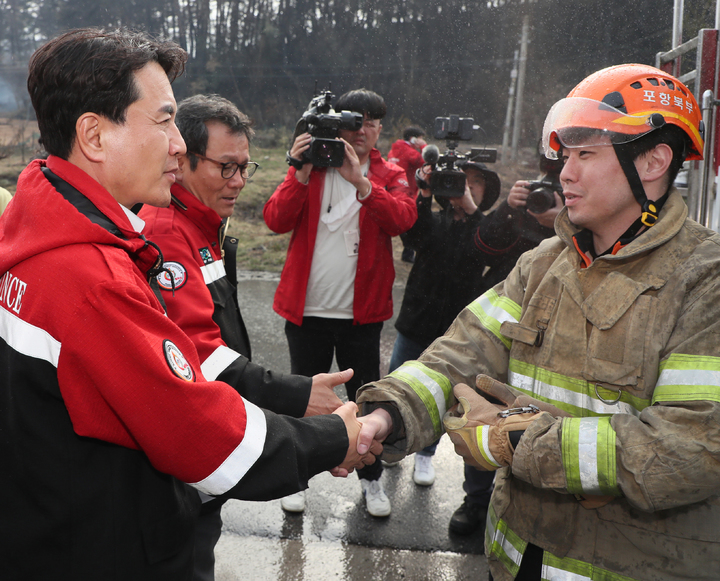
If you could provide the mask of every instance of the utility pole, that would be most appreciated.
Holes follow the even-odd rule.
[[[519,137],[522,118],[522,113],[523,97],[527,58],[527,48],[529,32],[529,15],[526,14],[523,19],[520,56],[519,69],[517,87],[517,94],[515,108],[514,127],[513,131],[511,160],[515,160],[517,156]]]
[[[672,37],[672,48],[674,49],[682,44],[683,19],[684,9],[684,0],[674,0],[673,24]],[[673,63],[673,67],[672,74],[678,79],[681,75],[681,58],[677,57]],[[698,100],[702,97],[698,94]]]
[[[510,137],[510,130],[512,118],[512,111],[514,103],[515,89],[516,81],[518,74],[519,51],[515,49],[514,54],[513,67],[511,71],[510,80],[510,84],[508,94],[508,99],[501,152],[501,160],[503,163],[508,161],[508,149]]]

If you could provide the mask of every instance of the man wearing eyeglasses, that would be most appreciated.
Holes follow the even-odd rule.
[[[317,375],[312,379],[303,376],[276,374],[250,362],[251,352],[249,337],[238,306],[235,259],[237,240],[224,234],[239,193],[259,166],[250,160],[249,143],[254,133],[250,120],[229,101],[216,95],[195,95],[178,104],[176,122],[187,147],[187,153],[178,157],[179,171],[171,191],[171,202],[168,208],[144,207],[139,214],[147,222],[143,234],[160,247],[164,256],[164,271],[157,278],[169,317],[185,331],[195,344],[202,363],[202,374],[209,380],[221,380],[236,388],[245,398],[266,409],[295,417],[329,413],[342,404],[331,388],[351,378],[352,372]],[[196,530],[194,581],[214,579],[214,547],[221,533],[221,501],[205,502]]]

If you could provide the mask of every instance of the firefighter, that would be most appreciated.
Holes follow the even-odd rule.
[[[360,451],[372,438],[384,440],[388,460],[418,451],[446,430],[464,461],[485,470],[498,470],[486,526],[486,554],[494,580],[527,579],[675,580],[716,578],[720,560],[720,359],[717,347],[720,330],[720,235],[688,219],[686,205],[671,184],[684,159],[702,159],[703,129],[698,104],[688,89],[674,77],[650,66],[629,64],[607,68],[590,75],[549,111],[542,135],[546,153],[565,161],[560,177],[566,202],[555,223],[557,235],[522,256],[510,276],[464,309],[444,336],[414,362],[408,362],[385,379],[362,387],[358,400],[371,418],[359,440]]]

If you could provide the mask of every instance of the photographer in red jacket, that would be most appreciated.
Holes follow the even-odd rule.
[[[416,126],[408,126],[403,133],[403,138],[394,142],[388,155],[388,161],[402,167],[406,173],[408,185],[413,198],[417,198],[418,188],[415,176],[416,172],[424,163],[421,153],[426,144],[425,137],[425,132],[420,128]],[[406,234],[401,236],[404,246],[402,254],[402,260],[410,263],[414,262],[415,252],[413,248],[407,244]]]
[[[290,160],[302,168],[291,167],[284,181],[264,206],[264,218],[269,228],[277,233],[292,232],[286,260],[274,300],[274,310],[287,320],[285,329],[289,347],[292,373],[309,376],[329,371],[335,355],[340,369],[352,368],[355,376],[345,384],[349,399],[354,401],[357,388],[380,377],[380,335],[383,322],[393,316],[392,287],[395,275],[390,238],[408,230],[417,218],[416,206],[408,191],[405,173],[401,168],[385,161],[375,147],[382,128],[381,119],[386,115],[386,106],[381,96],[365,88],[342,94],[335,106],[336,111],[350,111],[362,114],[362,126],[356,131],[341,129],[338,134],[345,144],[342,167],[323,168],[300,162],[313,137],[307,132],[297,136],[289,153]],[[375,516],[388,516],[391,506],[379,482],[381,468],[378,461],[374,469],[359,472],[369,512]],[[293,503],[284,498],[283,506],[286,510],[303,511],[304,499],[296,497]]]

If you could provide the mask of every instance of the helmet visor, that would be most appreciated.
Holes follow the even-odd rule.
[[[560,148],[573,148],[603,146],[626,143],[634,140],[655,129],[649,121],[655,111],[648,111],[633,115],[629,115],[611,106],[596,100],[578,97],[564,98],[554,104],[547,115],[543,130],[542,145],[546,156],[551,159],[557,159]]]

